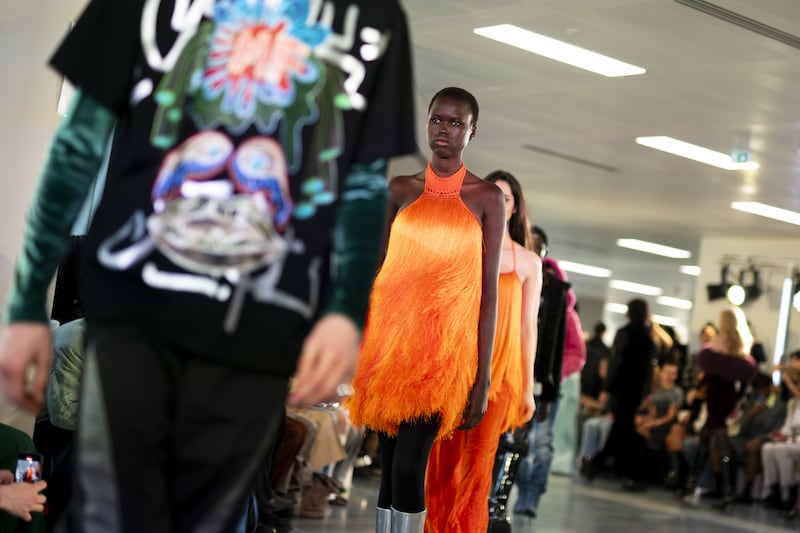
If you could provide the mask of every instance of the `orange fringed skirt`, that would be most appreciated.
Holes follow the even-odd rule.
[[[421,196],[397,215],[392,226],[385,260],[373,286],[365,331],[353,386],[355,392],[345,403],[355,424],[394,436],[402,422],[441,417],[439,437],[449,436],[462,421],[463,412],[477,372],[479,311],[481,296],[483,243],[480,223],[459,197],[464,168],[449,178],[437,178],[428,167],[425,190]]]

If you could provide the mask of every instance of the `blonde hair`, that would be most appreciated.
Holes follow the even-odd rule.
[[[671,336],[656,322],[651,318],[651,336],[655,344],[664,351],[672,349],[674,342]]]
[[[753,338],[748,326],[745,316],[740,307],[723,309],[720,314],[718,332],[717,338],[721,343],[726,353],[730,355],[741,355],[749,353],[753,343]]]

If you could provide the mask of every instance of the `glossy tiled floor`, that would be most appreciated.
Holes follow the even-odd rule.
[[[775,511],[769,511],[757,505],[739,505],[724,513],[711,509],[706,501],[697,508],[691,508],[681,504],[678,498],[661,489],[653,488],[646,492],[633,494],[621,492],[618,483],[608,480],[596,480],[591,484],[565,477],[551,476],[549,491],[541,500],[538,519],[514,517],[513,532],[533,531],[540,533],[673,533],[681,532],[702,533],[774,533],[800,530],[800,521],[786,521]],[[376,477],[356,477],[348,507],[332,507],[325,519],[295,519],[293,531],[297,533],[324,532],[374,533],[374,515],[378,481]]]

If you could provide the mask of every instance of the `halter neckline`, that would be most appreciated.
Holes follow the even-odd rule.
[[[460,195],[461,187],[466,174],[466,168],[463,162],[457,171],[450,175],[445,177],[438,176],[432,169],[429,161],[425,171],[425,192],[436,196],[445,197],[457,196]]]

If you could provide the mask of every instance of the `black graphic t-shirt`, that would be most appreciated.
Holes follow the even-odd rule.
[[[52,59],[52,65],[83,91],[119,116],[104,194],[87,235],[82,287],[85,312],[91,321],[110,324],[137,323],[166,336],[179,347],[226,364],[284,374],[292,373],[302,339],[319,313],[329,281],[330,241],[343,182],[350,166],[415,151],[410,56],[405,16],[396,1],[310,0],[93,0]]]

